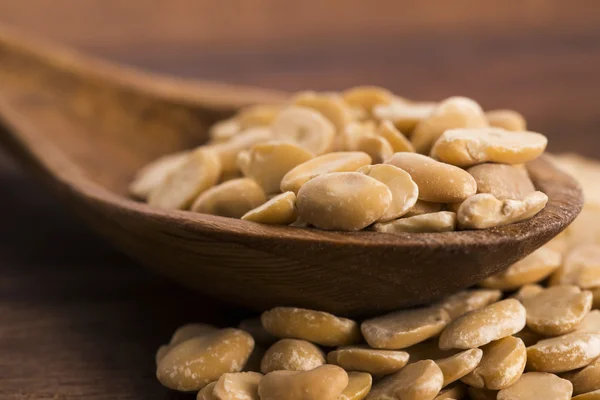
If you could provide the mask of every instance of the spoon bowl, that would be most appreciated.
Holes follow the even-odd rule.
[[[480,231],[394,235],[371,232],[332,232],[281,226],[269,226],[233,219],[182,211],[165,211],[128,199],[127,186],[138,169],[160,155],[196,146],[207,140],[207,129],[213,122],[230,115],[245,104],[279,102],[286,95],[275,91],[196,81],[182,81],[117,66],[81,55],[58,46],[26,38],[6,28],[0,28],[0,140],[21,163],[27,166],[60,195],[68,205],[94,229],[135,259],[169,277],[219,299],[259,311],[278,305],[298,306],[329,311],[340,315],[361,317],[425,303],[467,287],[523,258],[562,231],[581,212],[582,194],[577,182],[553,166],[546,156],[528,164],[532,181],[550,197],[546,208],[532,219],[507,226]]]

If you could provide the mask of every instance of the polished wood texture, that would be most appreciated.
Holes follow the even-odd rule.
[[[576,150],[592,156],[599,156],[600,138],[596,133],[600,122],[596,98],[600,88],[600,8],[595,0],[512,0],[500,1],[458,0],[450,2],[380,0],[365,2],[337,0],[292,2],[276,0],[195,0],[54,0],[0,1],[0,20],[112,59],[162,72],[290,90],[309,87],[320,89],[342,88],[358,83],[379,83],[414,98],[437,99],[458,93],[476,97],[486,108],[515,107],[526,115],[532,129],[548,134],[552,151]],[[240,311],[225,308],[141,269],[85,229],[32,180],[0,158],[0,320],[0,399],[161,399],[178,397],[160,387],[153,376],[153,351],[177,325],[189,321],[215,321],[232,324]]]

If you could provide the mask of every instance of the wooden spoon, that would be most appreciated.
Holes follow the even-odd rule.
[[[181,211],[163,211],[127,198],[127,186],[138,168],[160,155],[197,145],[206,140],[208,126],[246,104],[281,101],[283,94],[273,91],[201,82],[180,81],[112,65],[0,28],[0,139],[18,159],[58,192],[69,206],[95,229],[128,254],[167,276],[215,297],[256,310],[282,305],[313,308],[351,316],[363,316],[428,302],[471,285],[519,260],[558,234],[576,217],[582,207],[582,194],[575,180],[558,170],[544,157],[530,164],[529,169],[536,186],[548,194],[550,200],[543,211],[530,220],[497,229],[448,233],[392,235],[370,232],[345,233],[288,227],[274,227],[238,220]],[[186,304],[182,307],[199,307],[203,305]]]

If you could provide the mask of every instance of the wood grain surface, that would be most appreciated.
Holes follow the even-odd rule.
[[[1,0],[0,20],[112,59],[178,75],[231,81],[284,89],[314,88],[333,89],[366,82],[385,85],[408,97],[437,99],[456,94],[472,95],[486,107],[514,107],[527,115],[531,128],[549,135],[553,151],[577,150],[589,155],[600,155],[598,95],[600,91],[600,5],[595,0],[566,2],[558,0],[418,2],[383,0],[365,2],[336,0],[326,2],[265,0],[196,1],[174,0],[53,0],[29,0],[25,2]],[[204,299],[140,268],[82,227],[38,185],[3,159],[0,168],[0,399],[160,399],[181,397],[162,389],[153,378],[153,351],[179,323],[196,320],[231,323],[243,313]]]

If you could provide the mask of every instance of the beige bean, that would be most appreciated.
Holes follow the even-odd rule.
[[[495,127],[502,128],[511,131],[525,131],[527,126],[525,118],[521,114],[516,111],[507,109],[499,109],[497,110],[491,110],[484,113],[490,126]]]
[[[481,107],[473,100],[463,97],[451,97],[441,102],[433,111],[429,117],[420,121],[416,126],[412,134],[411,139],[416,151],[423,154],[428,154],[438,139],[447,130],[457,128],[483,128],[488,126],[487,120]]]
[[[547,138],[539,133],[524,131],[517,132],[509,131],[499,128],[482,128],[480,129],[451,129],[444,132],[432,148],[431,153],[435,158],[443,162],[462,167],[467,167],[488,162],[508,164],[522,164],[538,158],[544,151],[547,145]]]
[[[494,164],[486,163],[470,167],[467,171],[474,177],[477,184],[478,193],[488,193],[493,195],[500,200],[513,199],[521,200],[536,190],[526,170],[515,166],[503,164]]]
[[[600,390],[600,357],[590,364],[582,369],[565,373],[561,375],[561,377],[570,381],[573,385],[573,394],[575,395]]]
[[[406,218],[414,216],[420,215],[442,211],[444,204],[440,203],[429,202],[421,200],[417,200],[414,206],[410,209],[408,211],[404,216]]]
[[[554,251],[547,247],[541,247],[523,259],[510,266],[505,270],[484,280],[478,284],[482,287],[505,290],[515,290],[524,285],[538,282],[546,278],[560,266],[562,262],[562,255],[558,252]]]
[[[198,195],[217,183],[221,173],[221,165],[218,157],[214,152],[201,148],[190,153],[186,160],[163,181],[152,190],[148,197],[148,203],[153,206],[165,209],[187,209]]]
[[[527,196],[522,200],[500,200],[489,194],[477,194],[470,197],[461,204],[457,214],[458,226],[463,229],[485,229],[493,227],[503,226],[532,218],[544,208],[548,200],[547,194],[537,191]]]
[[[236,177],[239,173],[237,158],[240,152],[250,148],[256,144],[273,140],[273,134],[270,128],[266,127],[257,127],[243,130],[228,141],[207,146],[205,148],[214,150],[219,157],[221,164],[222,175],[229,177]]]
[[[344,101],[352,107],[363,109],[369,114],[371,114],[375,106],[380,105],[386,105],[392,103],[397,99],[389,90],[375,86],[357,86],[344,91],[342,94]]]
[[[520,288],[514,296],[514,298],[522,302],[526,299],[532,296],[536,295],[544,290],[545,289],[541,286],[537,284],[526,284]]]
[[[211,144],[225,142],[229,140],[239,133],[242,129],[239,120],[236,118],[230,118],[214,123],[209,129],[209,136]]]
[[[332,230],[352,231],[361,230],[381,218],[390,206],[392,201],[392,194],[388,186],[364,174],[356,172],[337,172],[318,176],[305,183],[298,192],[297,203],[298,216],[303,220],[318,228]]]
[[[260,186],[253,180],[249,178],[240,178],[227,181],[211,188],[202,193],[196,200],[192,206],[191,210],[195,212],[233,218],[240,218],[249,211],[266,202],[266,195]]]
[[[506,388],[514,384],[521,376],[525,368],[527,357],[526,347],[521,339],[510,336],[483,346],[483,356],[478,366],[469,374],[463,377],[461,381],[473,387],[482,388],[493,390],[498,390]]]
[[[252,318],[248,318],[243,320],[239,323],[238,328],[245,331],[251,335],[257,344],[265,346],[269,346],[275,342],[277,338],[266,331],[262,325],[261,318],[259,317]]]
[[[468,395],[470,400],[496,400],[498,391],[493,391],[491,390],[468,387],[467,390]]]
[[[449,315],[440,307],[432,307],[404,310],[365,320],[361,325],[361,330],[365,339],[371,347],[383,349],[402,349],[423,341],[439,334],[450,321]]]
[[[373,109],[373,114],[375,118],[382,121],[389,120],[395,127],[403,132],[411,133],[419,123],[425,119],[429,118],[439,104],[432,102],[400,102],[396,101],[389,104],[384,104],[376,105]],[[410,148],[414,149],[411,143]]]
[[[581,291],[580,287],[569,285],[561,285],[546,289],[538,294],[525,299],[522,302],[526,309],[527,313],[527,326],[533,331],[546,336],[555,336],[567,333],[574,330],[582,321],[591,308],[592,302],[592,294],[588,291]]]
[[[265,127],[272,124],[281,110],[281,106],[272,104],[260,104],[258,105],[249,106],[240,110],[236,117],[237,121],[238,121],[242,130],[257,127]]]
[[[171,338],[169,344],[171,346],[178,344],[187,340],[191,338],[202,336],[213,333],[219,329],[212,325],[201,323],[189,323],[191,324],[186,324],[176,329]]]
[[[442,389],[439,393],[433,400],[455,400],[464,399],[467,392],[467,386],[458,381],[453,384]]]
[[[477,190],[475,179],[467,172],[459,168],[439,162],[423,155],[412,153],[397,153],[385,163],[391,164],[409,173],[419,188],[419,199],[432,202],[447,203],[460,202],[475,194]]]
[[[370,374],[362,372],[348,372],[349,383],[340,395],[339,400],[361,400],[365,398],[369,392],[371,388],[372,384],[372,378]]]
[[[322,154],[331,150],[335,134],[335,126],[326,118],[320,113],[310,108],[298,106],[290,106],[280,112],[271,126],[273,132],[273,136],[276,140],[287,141],[294,143],[302,147],[316,155]]]
[[[358,172],[363,173],[368,176],[375,179],[384,184],[390,189],[392,196],[392,200],[390,205],[383,215],[379,220],[383,222],[392,220],[400,217],[405,214],[408,210],[414,206],[418,197],[418,188],[416,184],[408,173],[392,165],[386,164],[379,165],[365,166],[360,168]]]
[[[352,320],[335,316],[325,312],[289,307],[276,307],[263,313],[261,319],[264,328],[268,332],[277,337],[284,338],[293,338],[305,340],[325,346],[338,346],[351,345],[357,343],[361,340],[360,330],[358,324]]]
[[[275,371],[265,375],[259,384],[259,394],[261,400],[337,400],[349,383],[348,375],[341,367],[330,365],[324,365],[309,371]]]
[[[398,372],[383,379],[376,383],[367,397],[366,400],[391,399],[414,400],[433,400],[437,395],[441,389],[443,384],[443,376],[442,372],[435,362],[431,360],[424,360],[409,365]]]
[[[593,288],[600,287],[600,245],[591,244],[574,247],[566,256],[563,264],[551,278],[550,285],[567,284],[571,284],[576,285],[582,288]]]
[[[525,327],[525,328],[518,332],[514,334],[514,337],[516,337],[522,340],[526,347],[532,346],[542,339],[543,339],[543,336],[533,331],[527,327]]]
[[[157,378],[166,387],[181,391],[188,391],[199,390],[211,382],[216,380],[224,373],[241,371],[254,347],[254,341],[250,335],[243,331],[229,328],[220,330],[201,336],[192,338],[171,347],[159,362],[156,371]]]
[[[412,233],[443,232],[448,232],[456,230],[456,214],[452,212],[444,211],[426,214],[403,218],[387,222],[378,223],[373,226],[374,231],[393,234]]]
[[[181,167],[188,159],[190,152],[186,151],[177,153],[165,155],[151,162],[140,169],[136,174],[129,187],[129,193],[134,197],[141,200],[146,200],[150,194],[156,187],[162,185],[169,175]]]
[[[592,310],[583,318],[582,322],[578,325],[576,329],[580,331],[600,334],[600,310]]]
[[[346,146],[345,150],[350,151],[360,151],[366,153],[371,157],[374,164],[380,164],[391,157],[395,153],[390,143],[382,136],[371,133],[367,133],[346,139]]]
[[[560,378],[553,374],[537,372],[530,372],[522,375],[520,379],[513,385],[498,392],[497,400],[536,400],[540,399],[549,400],[570,400],[572,393],[572,386],[570,382]]]
[[[288,225],[297,220],[297,214],[295,206],[296,200],[296,195],[292,192],[285,192],[274,197],[256,208],[249,211],[243,215],[241,219],[254,222],[273,225]]]
[[[299,165],[313,158],[312,154],[303,148],[293,143],[270,141],[271,142],[260,143],[247,150],[240,153],[237,160],[238,166],[245,176],[253,179],[261,186],[266,193],[277,193],[280,191],[281,181],[287,172]]]
[[[295,105],[310,108],[316,110],[329,120],[335,126],[337,133],[342,132],[346,125],[355,119],[350,107],[338,93],[320,93],[308,91],[298,93],[292,98],[291,103]]]
[[[256,372],[239,372],[237,373],[226,373],[221,375],[213,389],[213,395],[220,400],[260,400],[258,393],[258,385],[264,375]]]
[[[366,347],[343,347],[328,353],[327,358],[328,363],[337,365],[343,368],[347,371],[358,371],[367,372],[374,375],[387,375],[398,371],[404,367],[408,362],[409,358],[409,354],[403,351],[386,350],[374,349]]]
[[[197,395],[196,400],[219,400],[214,394],[214,387],[215,387],[217,383],[216,381],[210,383],[200,390]]]
[[[600,390],[595,390],[595,391],[582,394],[572,397],[572,400],[600,400]]]
[[[440,337],[439,343],[440,349],[448,349],[453,348],[464,349],[468,349],[482,346],[491,342],[511,335],[522,330],[525,325],[526,319],[526,313],[525,309],[518,300],[512,299],[507,299],[489,305],[480,309],[475,310],[463,315],[452,322],[445,328]]]
[[[539,341],[535,345],[527,347],[527,369],[535,371],[559,373],[569,371],[586,366],[600,355],[600,335],[584,332],[575,331],[565,335]]]
[[[499,290],[481,289],[469,289],[454,294],[447,297],[438,303],[449,315],[452,321],[463,315],[471,311],[484,307],[497,301],[502,297],[502,292]]]
[[[261,372],[265,374],[277,370],[306,371],[313,369],[325,364],[325,357],[323,351],[313,344],[304,340],[290,339],[282,339],[275,343],[268,349],[263,357],[261,364]]]
[[[464,351],[443,359],[435,360],[436,363],[442,371],[444,376],[444,381],[443,385],[444,387],[460,379],[475,369],[481,361],[483,353],[482,349],[470,349],[465,351]]]
[[[335,152],[316,157],[301,164],[292,169],[283,177],[280,188],[282,192],[291,191],[297,194],[301,187],[303,185],[310,180],[322,174],[336,172],[352,172],[358,170],[360,167],[371,164],[371,158],[368,154],[361,152]]]
[[[409,140],[405,137],[403,133],[397,129],[391,121],[387,120],[382,120],[378,126],[376,133],[385,139],[390,145],[394,153],[397,152],[415,152],[414,148]]]

